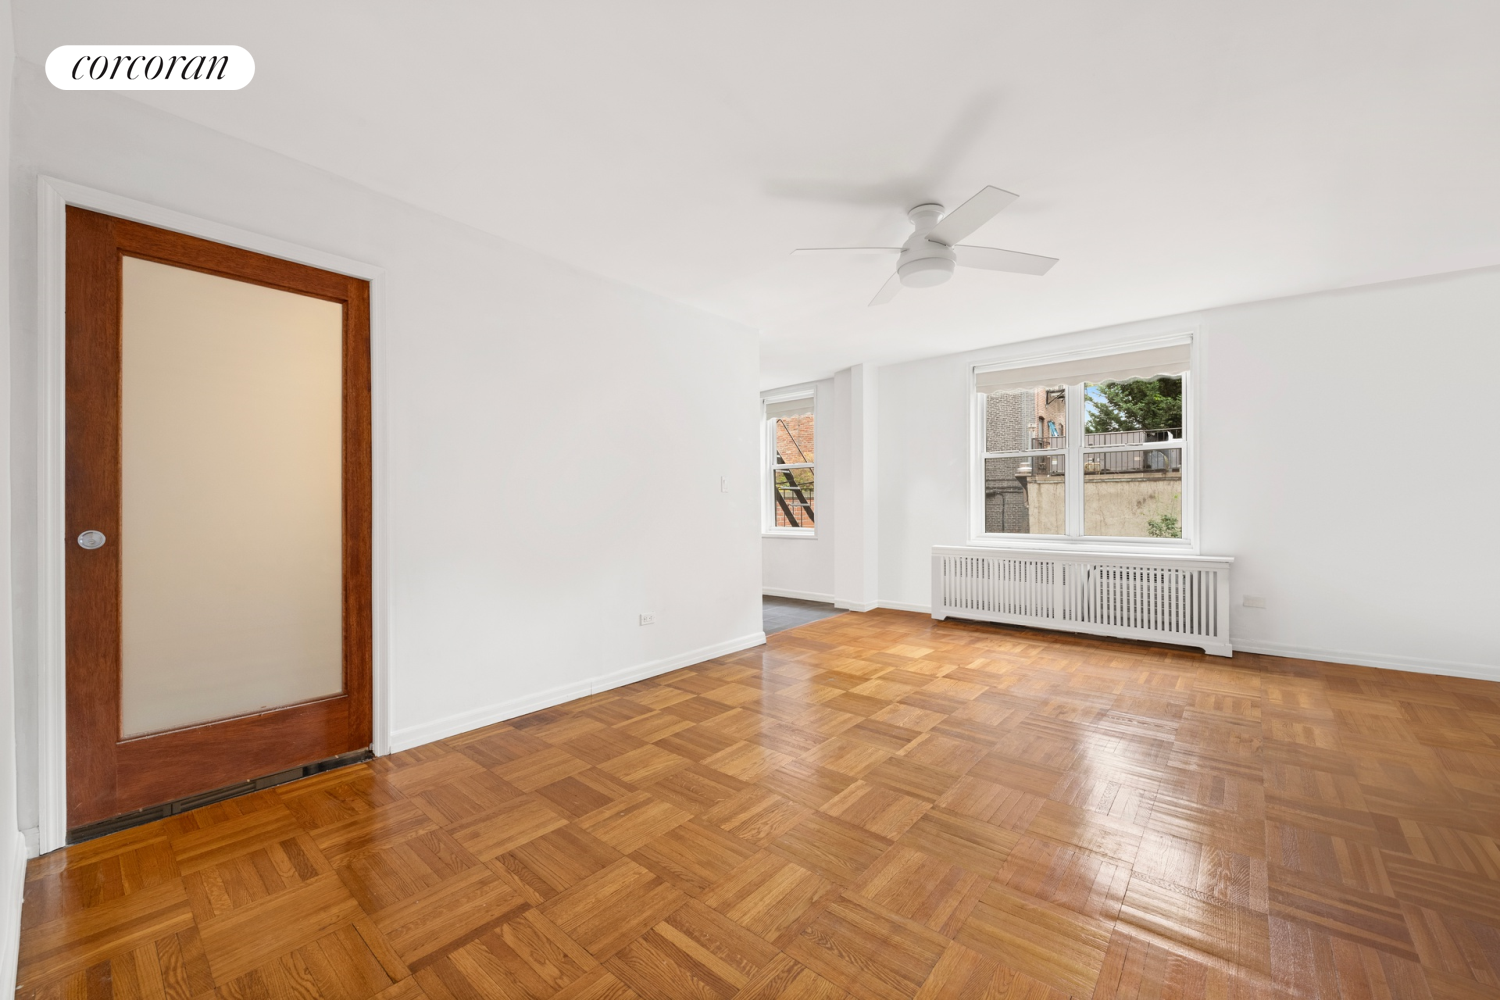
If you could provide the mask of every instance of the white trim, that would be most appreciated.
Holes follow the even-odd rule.
[[[1063,552],[1127,554],[1184,557],[1195,555],[1197,550],[1185,539],[1143,539],[1103,536],[1023,535],[1013,539],[990,533],[964,542],[965,547]]]
[[[573,682],[496,704],[473,709],[428,722],[393,731],[391,735],[391,752],[398,752],[513,718],[711,659],[764,644],[766,640],[765,632],[756,632],[734,639],[621,670],[592,679]]]
[[[391,710],[389,694],[392,644],[390,611],[387,425],[385,298],[384,268],[44,175],[37,178],[39,378],[38,507],[38,768],[39,850],[44,853],[62,847],[66,836],[66,792],[65,507],[65,334],[66,206],[71,205],[370,281],[371,396],[372,400],[372,748],[377,755],[390,752]]]
[[[1441,676],[1449,676],[1500,682],[1500,666],[1478,663],[1423,659],[1320,648],[1257,640],[1232,638],[1233,651],[1394,670]]]
[[[834,604],[834,596],[830,594],[825,594],[785,589],[781,588],[763,587],[762,595],[767,596],[787,598],[827,604]]]
[[[878,606],[878,608],[921,613],[931,615],[931,604],[920,604],[905,602],[881,601]]]
[[[775,402],[806,397],[815,394],[819,383],[829,381],[829,379],[820,379],[761,391],[760,397],[763,402]]]
[[[873,610],[881,606],[880,602],[852,602],[835,600],[834,603],[835,608],[862,613]]]
[[[818,530],[816,518],[812,527],[779,527],[775,525],[775,511],[772,499],[774,480],[772,441],[774,434],[766,422],[766,404],[799,399],[811,399],[813,404],[815,447],[814,461],[810,463],[784,463],[794,467],[811,467],[813,471],[815,497],[819,484],[817,439],[823,435],[822,423],[821,396],[816,381],[798,385],[763,391],[760,398],[761,414],[761,467],[760,480],[762,537],[816,539]]]
[[[971,364],[970,390],[975,385],[972,376],[982,372],[997,371],[1077,360],[1086,360],[1115,354],[1191,343],[1197,341],[1197,325],[1189,329],[1150,337],[1123,337],[1117,340],[1109,339],[1083,347],[1061,350],[1052,350],[1034,354],[1016,355],[1008,351],[1002,352],[1001,357],[990,361],[977,361]]]
[[[0,862],[0,950],[0,995],[11,996],[15,993],[18,970],[18,957],[27,857],[25,837],[18,831],[11,831],[10,859]]]
[[[1065,557],[1085,557],[1089,556],[1108,557],[1126,554],[1118,547],[1097,545],[1099,538],[1084,539],[1091,545],[1072,546],[1053,544],[1030,546],[1031,549]],[[1164,566],[1170,563],[1203,564],[1234,563],[1235,557],[1228,556],[1211,556],[1182,552],[1164,552],[1155,548],[1132,554],[1158,557]],[[960,556],[971,554],[969,545],[955,546],[934,545],[931,550],[934,555]],[[1056,536],[1041,536],[1045,538],[1056,538]]]
[[[1068,432],[1065,439],[1072,447],[1065,448],[1065,487],[1065,535],[1071,538],[1087,538],[1085,526],[1085,482],[1084,457],[1086,397],[1082,379],[1076,383],[1067,385],[1064,401]],[[1031,432],[1028,427],[1025,432],[1028,436]]]
[[[66,193],[38,177],[38,393],[40,412],[38,416],[37,574],[38,594],[38,791],[39,851],[44,853],[62,846],[66,836],[66,795],[65,524],[65,221]]]
[[[1079,546],[1116,553],[1173,555],[1198,553],[1201,533],[1198,521],[1200,481],[1197,464],[1200,345],[1199,327],[1195,325],[1159,336],[1109,339],[1084,347],[976,361],[967,365],[965,392],[969,401],[969,532],[965,545],[1001,549],[1050,549],[1056,551]],[[1131,351],[1188,344],[1190,365],[1183,377],[1183,440],[1173,444],[1183,452],[1181,539],[1148,539],[1083,535],[1082,470],[1083,437],[1078,435],[1079,447],[1069,449],[1065,488],[1068,492],[1065,514],[1068,530],[1078,533],[1065,535],[1007,535],[985,532],[984,475],[986,424],[975,382],[981,373],[1099,357]],[[1083,400],[1070,390],[1067,403],[1068,425],[1082,427]]]
[[[1079,544],[1068,544],[1068,540],[1060,535],[1042,535],[1035,545],[1025,546],[1026,552],[1049,553],[1053,555],[1082,556],[1155,556],[1175,562],[1216,562],[1233,561],[1233,556],[1206,556],[1196,552],[1176,552],[1172,550],[1162,550],[1155,546],[1135,546],[1105,544],[1110,538],[1080,538]],[[945,555],[964,555],[970,549],[996,549],[1014,546],[991,546],[982,540],[955,546],[933,546],[933,552]]]

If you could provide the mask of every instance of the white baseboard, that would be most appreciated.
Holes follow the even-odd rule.
[[[18,969],[18,953],[27,859],[26,840],[19,831],[10,831],[11,847],[7,849],[0,848],[0,855],[8,849],[9,857],[0,859],[0,949],[0,996],[12,996],[15,992]]]
[[[1235,651],[1347,664],[1436,675],[1460,677],[1500,682],[1500,666],[1454,661],[1430,660],[1298,646],[1288,644],[1236,638],[1231,641]]]
[[[617,671],[609,674],[563,685],[500,703],[469,710],[429,722],[393,731],[391,738],[391,753],[397,752],[503,721],[599,692],[766,643],[765,632],[756,632],[717,644]]]
[[[763,587],[763,595],[816,602],[828,604],[834,603],[834,598],[832,594],[824,594],[779,588]]]
[[[881,606],[879,602],[858,603],[838,600],[834,600],[834,606],[839,609],[858,612],[867,612],[875,609]]]
[[[878,606],[881,608],[913,612],[917,612],[923,614],[931,614],[931,607],[927,604],[921,604],[886,601],[881,601]]]

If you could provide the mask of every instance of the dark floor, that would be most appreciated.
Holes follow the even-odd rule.
[[[763,631],[768,635],[844,613],[831,604],[780,597],[763,596]]]

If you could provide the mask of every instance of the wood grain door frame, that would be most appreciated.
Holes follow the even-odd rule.
[[[366,748],[371,743],[370,578],[370,463],[368,282],[70,205],[67,213],[67,537],[98,528],[112,543],[91,551],[76,545],[66,547],[68,654],[68,826],[72,828]],[[334,302],[341,306],[342,688],[337,696],[127,739],[122,731],[122,473],[123,261],[128,256]]]
[[[385,522],[387,483],[385,456],[384,269],[375,266],[50,177],[38,177],[38,290],[39,362],[37,570],[38,614],[38,825],[30,848],[41,853],[64,846],[67,828],[66,570],[68,551],[66,495],[66,209],[72,206],[369,281],[371,515],[370,548],[371,745],[377,754],[388,753],[391,739],[389,707],[389,592]]]

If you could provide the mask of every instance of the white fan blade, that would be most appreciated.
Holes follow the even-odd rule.
[[[832,255],[836,254],[851,255],[885,255],[898,254],[902,252],[901,248],[883,247],[838,247],[834,248],[799,248],[792,251],[792,255]]]
[[[892,300],[900,289],[901,285],[899,274],[894,272],[867,305],[872,306],[885,304]]]
[[[993,186],[987,186],[941,219],[927,235],[929,240],[952,246],[972,233],[1017,199],[1017,195]]]
[[[965,245],[951,247],[956,255],[956,263],[960,266],[1043,276],[1058,260],[1054,258],[994,248]]]

